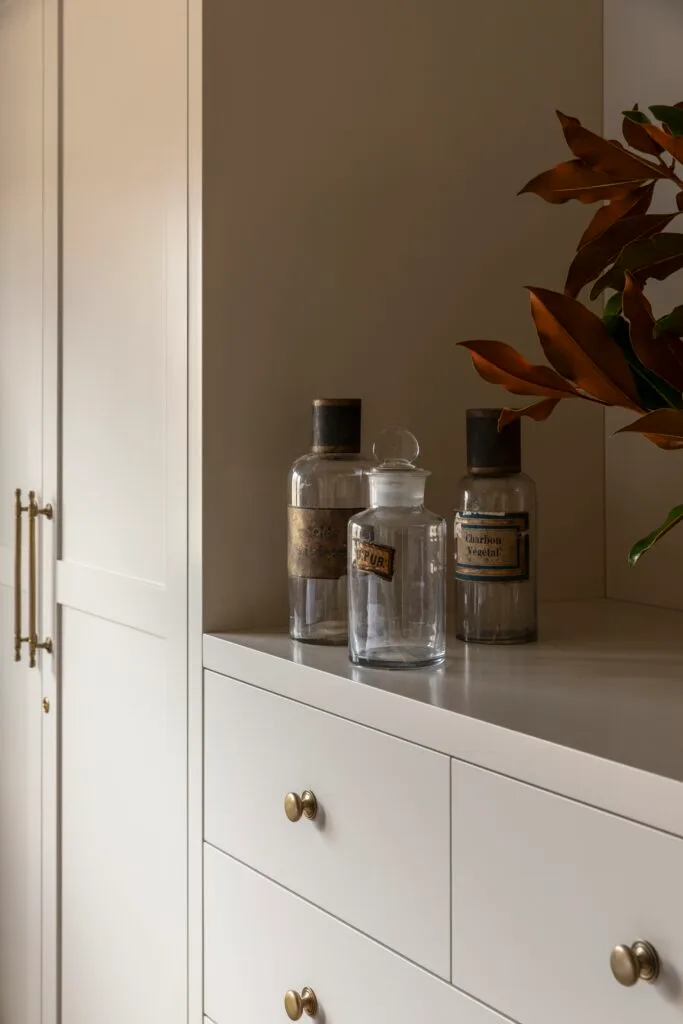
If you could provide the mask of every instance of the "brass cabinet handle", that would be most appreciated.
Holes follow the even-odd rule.
[[[611,970],[616,980],[622,985],[629,987],[635,985],[640,979],[649,982],[655,982],[660,972],[660,960],[656,950],[648,941],[638,940],[632,946],[618,945],[613,949],[610,960]]]
[[[48,638],[41,642],[38,638],[37,631],[37,598],[36,565],[37,560],[36,545],[36,525],[37,517],[41,515],[50,521],[53,517],[53,510],[50,504],[41,509],[38,505],[35,492],[30,490],[29,495],[28,515],[29,519],[29,667],[34,668],[36,664],[36,654],[38,650],[45,650],[48,654],[52,652],[52,640]]]
[[[318,1012],[318,1001],[314,991],[308,987],[303,987],[301,994],[294,990],[290,990],[286,993],[284,1001],[286,1012],[290,1020],[296,1021],[300,1019],[304,1013],[311,1017],[315,1017]]]
[[[15,661],[21,661],[21,645],[27,642],[29,649],[29,667],[36,668],[36,654],[39,649],[52,653],[52,641],[49,637],[40,642],[37,633],[37,570],[36,527],[37,517],[41,515],[48,519],[53,519],[53,510],[50,504],[41,509],[38,505],[35,492],[30,490],[28,505],[23,506],[21,499],[22,491],[18,488],[15,492],[15,553],[14,576],[14,639]],[[28,513],[29,527],[29,623],[28,636],[22,636],[22,596],[21,592],[22,574],[22,516],[24,512]]]
[[[290,822],[298,822],[304,816],[311,820],[315,819],[318,812],[318,804],[317,799],[312,791],[308,790],[304,790],[301,795],[293,792],[288,793],[285,798],[284,803],[285,813]]]
[[[22,514],[28,511],[28,506],[23,506],[21,499],[21,489],[15,489],[15,539],[14,562],[14,660],[18,662],[21,658],[21,644],[29,642],[29,637],[22,636],[22,594],[21,590],[22,576]]]

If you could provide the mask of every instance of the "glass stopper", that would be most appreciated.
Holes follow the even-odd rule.
[[[392,466],[406,468],[411,467],[419,455],[420,449],[417,439],[410,431],[399,427],[393,427],[384,430],[373,444],[373,454],[380,465],[386,467]]]

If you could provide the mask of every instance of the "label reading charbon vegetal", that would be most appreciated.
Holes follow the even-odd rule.
[[[529,579],[529,516],[527,512],[504,513],[489,513],[458,511],[455,518],[455,578],[464,581],[483,581],[520,582]]]

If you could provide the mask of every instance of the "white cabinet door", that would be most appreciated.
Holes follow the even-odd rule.
[[[216,1024],[280,1024],[287,1019],[283,1002],[286,991],[311,987],[319,1000],[317,1024],[486,1024],[503,1024],[502,1018],[479,1003],[234,860],[205,845],[205,1011]]]
[[[187,0],[71,0],[63,5],[63,144],[61,404],[61,544],[57,566],[58,648],[61,670],[61,941],[62,1024],[146,1024],[150,1021],[178,1024],[186,1020],[186,693],[187,87]]]
[[[681,839],[458,761],[453,761],[453,982],[516,1021],[534,1024],[680,1024],[683,1020],[683,939],[681,929],[683,914],[683,843]],[[654,985],[641,980],[632,988],[618,984],[610,970],[610,956],[615,945],[631,945],[639,940],[651,942],[661,958],[661,972]]]
[[[205,675],[205,838],[212,843],[430,970],[450,980],[450,762],[447,757],[209,671]],[[304,817],[294,824],[287,819],[283,804],[287,791],[300,792],[310,787],[319,802],[314,822]]]
[[[41,1017],[41,659],[34,670],[29,669],[25,644],[21,662],[14,662],[14,518],[14,489],[35,490],[42,496],[41,395],[42,391],[43,159],[43,3],[39,0],[23,0],[0,6],[0,1024],[39,1024]],[[26,581],[26,527],[24,523],[24,592]],[[24,634],[27,626],[25,591],[22,598]]]

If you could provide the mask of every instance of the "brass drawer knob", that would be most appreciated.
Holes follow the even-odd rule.
[[[656,949],[647,941],[638,940],[632,946],[618,945],[613,949],[610,960],[611,970],[616,980],[621,984],[628,987],[635,985],[640,980],[653,983],[660,973],[660,961]]]
[[[313,990],[308,987],[304,987],[301,994],[293,990],[287,992],[284,999],[285,1007],[289,1019],[295,1021],[300,1019],[304,1013],[311,1017],[315,1017],[318,1012],[318,1003],[317,998]]]
[[[304,790],[301,795],[292,792],[287,794],[284,801],[285,813],[290,822],[298,822],[304,816],[311,820],[315,819],[318,812],[318,803],[314,793],[309,790]]]

